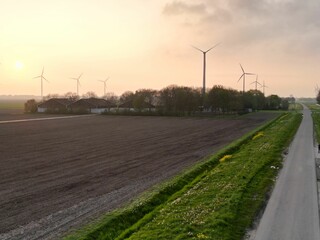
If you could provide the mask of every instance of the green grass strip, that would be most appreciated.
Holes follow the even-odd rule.
[[[312,111],[312,115],[314,127],[314,130],[316,134],[316,138],[318,143],[320,143],[320,106],[318,105],[310,105],[308,106],[311,111]]]
[[[229,176],[224,173],[227,166],[233,162],[238,163],[234,157],[219,164],[219,160],[226,155],[230,155],[237,152],[242,153],[245,144],[250,144],[257,131],[262,131],[267,128],[280,125],[289,132],[284,135],[286,139],[290,139],[290,133],[294,133],[300,119],[297,114],[292,113],[283,115],[276,120],[272,121],[253,132],[247,135],[220,151],[212,157],[157,188],[153,191],[145,194],[136,201],[123,209],[113,212],[97,222],[66,238],[67,239],[123,239],[130,236],[134,239],[153,239],[151,235],[155,234],[155,239],[174,239],[173,236],[178,236],[182,234],[181,239],[185,238],[184,231],[175,227],[181,221],[184,230],[187,226],[182,220],[173,220],[173,226],[170,226],[174,232],[167,231],[162,225],[155,225],[159,226],[159,231],[168,233],[170,237],[159,235],[151,230],[146,236],[143,229],[149,228],[149,224],[152,224],[162,213],[174,201],[180,201],[178,196],[192,189],[198,184],[206,181],[208,174],[211,176],[213,172],[218,171],[218,185],[222,187],[210,193],[210,200],[214,195],[223,196],[228,188],[229,177],[235,177],[235,173],[240,173],[238,171],[242,164],[233,170],[236,170]],[[259,179],[254,177],[256,173],[263,170],[265,164],[259,164],[259,169],[248,175],[241,174],[240,179],[247,179],[240,182],[242,187],[252,184],[257,184],[252,179]],[[198,198],[193,205],[188,203],[187,208],[182,210],[188,212],[191,210],[188,208],[194,205],[200,211],[202,204],[208,204]],[[242,197],[246,199],[245,192],[238,189],[233,195]],[[276,152],[271,156],[279,155],[285,145],[281,140],[282,144]],[[186,237],[191,238],[190,233],[195,234],[193,231],[187,231],[189,235]],[[266,136],[257,137],[265,140]],[[257,196],[260,200],[264,197]],[[205,234],[202,231],[197,234]],[[274,159],[280,160],[279,156]],[[292,123],[294,118],[296,124]],[[284,134],[283,130],[279,135]],[[218,201],[220,197],[213,201]],[[284,124],[279,124],[283,122],[287,122]],[[280,133],[277,128],[276,132]],[[255,142],[259,142],[255,138]],[[239,178],[232,178],[233,180]],[[236,211],[240,212],[237,208]]]

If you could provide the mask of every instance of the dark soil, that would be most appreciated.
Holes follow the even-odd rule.
[[[87,221],[91,217],[112,209],[131,199],[154,184],[169,178],[194,164],[206,156],[213,153],[249,131],[275,117],[276,113],[258,113],[235,119],[206,119],[163,117],[96,116],[64,119],[10,123],[0,124],[0,239],[17,239],[56,238],[58,233],[66,231],[66,226],[78,225]],[[55,220],[55,215],[60,215],[59,220]],[[69,216],[71,221],[65,221]],[[9,120],[10,116],[2,119]],[[93,209],[94,204],[98,205]]]

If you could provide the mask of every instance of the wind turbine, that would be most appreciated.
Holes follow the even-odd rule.
[[[191,46],[194,48],[199,51],[203,53],[203,87],[202,92],[203,96],[205,96],[206,82],[206,53],[208,52],[219,45],[221,43],[219,43],[217,44],[205,51],[202,50],[194,46]]]
[[[104,80],[97,80],[104,83],[104,97],[106,94],[106,82],[108,81],[109,77],[108,77]]]
[[[245,72],[241,64],[240,65],[240,66],[242,70],[243,73],[238,80],[238,83],[241,79],[242,77],[243,79],[243,95],[245,92],[245,76],[248,75],[256,75],[253,73],[249,73]]]
[[[269,86],[266,86],[264,81],[263,80],[263,85],[261,86],[263,89],[263,93],[265,96],[265,88]]]
[[[252,82],[251,84],[255,83],[255,89],[257,92],[257,87],[258,83],[261,87],[261,85],[258,81],[258,75],[256,75],[256,81]]]
[[[77,81],[77,96],[79,96],[79,86],[81,86],[80,81],[80,79],[83,73],[81,73],[78,78],[69,78]]]
[[[38,76],[33,78],[33,79],[38,78],[42,79],[41,80],[41,97],[43,100],[43,79],[47,81],[48,83],[49,81],[43,76],[44,74],[44,67],[43,67],[41,75]]]
[[[318,95],[320,90],[319,86],[317,85],[319,84],[316,84],[315,89],[315,94]]]

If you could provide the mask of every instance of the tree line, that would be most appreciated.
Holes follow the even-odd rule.
[[[135,112],[141,112],[150,110],[150,106],[154,106],[153,111],[156,113],[163,115],[190,115],[201,112],[207,112],[219,114],[238,113],[242,113],[250,111],[263,110],[287,110],[289,106],[289,102],[295,99],[281,98],[276,95],[272,95],[265,97],[261,91],[257,90],[250,90],[246,92],[239,91],[219,85],[216,85],[206,91],[205,96],[202,95],[201,88],[196,88],[174,85],[170,85],[160,90],[146,89],[140,89],[134,92],[130,91],[126,91],[122,95],[118,96],[112,93],[109,93],[102,97],[113,103],[116,107],[126,103],[126,106],[135,110]],[[54,97],[60,97],[69,98],[75,101],[79,99],[80,97],[73,93],[70,92],[63,95],[52,94],[45,97],[43,101],[47,100]],[[31,108],[36,109],[34,105],[39,104],[33,101],[25,103],[26,111]],[[94,92],[89,92],[81,96],[83,98],[98,97]]]

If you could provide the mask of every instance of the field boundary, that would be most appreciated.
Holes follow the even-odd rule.
[[[64,238],[68,240],[79,239],[98,239],[102,237],[102,233],[108,231],[109,237],[104,239],[114,239],[121,236],[127,235],[129,229],[139,221],[166,202],[174,195],[178,192],[182,191],[186,186],[195,181],[206,171],[213,168],[219,164],[219,159],[240,149],[240,147],[252,139],[253,136],[258,132],[263,130],[282,117],[287,114],[283,113],[277,117],[263,125],[248,133],[239,139],[233,142],[226,147],[216,153],[205,158],[201,162],[186,170],[174,178],[154,187],[153,190],[144,193],[136,200],[121,209],[116,210],[110,213],[70,235]]]

